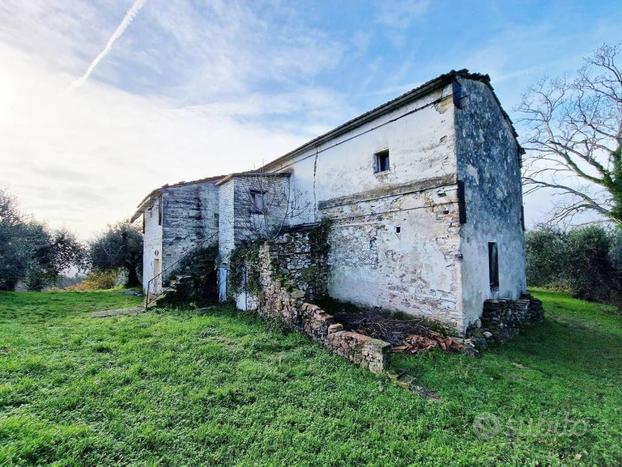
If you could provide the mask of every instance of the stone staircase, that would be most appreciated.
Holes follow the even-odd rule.
[[[155,294],[148,295],[145,301],[145,308],[188,305],[203,305],[212,304],[217,301],[217,284],[215,259],[217,251],[214,247],[193,250],[179,261],[163,275],[162,286]]]
[[[160,289],[157,294],[153,294],[146,298],[145,305],[145,309],[155,308],[167,304],[171,296],[172,296],[178,293],[180,288],[188,285],[189,280],[191,280],[192,276],[188,274],[174,274],[169,279],[165,280],[163,285]]]

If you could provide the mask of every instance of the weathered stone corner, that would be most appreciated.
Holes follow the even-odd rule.
[[[326,342],[326,346],[332,350],[337,354],[370,371],[377,374],[383,372],[387,367],[391,345],[387,342],[354,332],[341,330],[328,334]]]
[[[484,303],[484,309],[479,321],[476,326],[472,326],[466,333],[489,342],[503,343],[517,335],[522,327],[543,322],[544,318],[544,311],[541,301],[528,294],[524,294],[521,298],[514,300],[505,299],[487,300]]]
[[[386,369],[389,358],[390,344],[352,331],[344,331],[343,325],[336,322],[335,318],[318,306],[307,301],[311,298],[325,294],[326,286],[327,250],[312,244],[317,236],[312,228],[300,231],[288,232],[271,242],[266,242],[259,247],[258,262],[260,288],[258,314],[267,318],[279,318],[292,328],[310,337],[335,353],[375,373],[381,373]],[[282,277],[285,272],[287,280]],[[295,261],[289,260],[293,257]]]

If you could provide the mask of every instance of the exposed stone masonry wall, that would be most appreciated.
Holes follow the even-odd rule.
[[[247,242],[269,235],[274,229],[287,224],[287,202],[289,191],[289,174],[266,174],[264,175],[236,175],[220,185],[219,206],[219,249],[221,260],[226,262],[231,252],[243,242]],[[251,194],[252,190],[264,193],[265,212],[257,212],[254,208]]]
[[[485,339],[493,342],[502,343],[517,335],[523,326],[540,323],[544,320],[544,312],[541,301],[534,298],[530,295],[526,294],[519,299],[515,300],[504,299],[488,300],[484,301],[484,307],[483,312],[479,320],[470,329],[468,334]]]
[[[234,238],[236,245],[243,241],[253,240],[259,237],[270,235],[274,229],[287,225],[287,204],[289,189],[289,174],[265,174],[250,176],[236,176],[234,188]],[[254,209],[251,191],[263,193],[264,212],[259,212]]]
[[[321,232],[324,227],[316,225],[311,227],[307,226],[285,232],[269,243],[269,247],[266,254],[269,254],[271,269],[272,274],[280,278],[284,285],[296,288],[304,293],[305,300],[313,300],[318,297],[324,297],[327,292],[327,251],[326,236]]]
[[[260,296],[258,312],[261,316],[280,319],[293,328],[311,337],[339,355],[372,372],[381,373],[386,367],[391,344],[357,333],[343,330],[343,326],[335,321],[334,317],[315,305],[305,301],[305,296],[310,298],[322,296],[326,290],[327,265],[326,258],[327,251],[314,241],[321,237],[318,228],[299,231],[287,232],[272,242],[265,242],[259,247],[258,264],[259,270]]]
[[[459,292],[460,288],[459,211],[455,176],[451,175],[399,185],[389,185],[381,189],[319,203],[322,214],[333,222],[329,240],[329,293],[334,298],[364,306],[376,306],[393,311],[399,311],[436,320],[459,330],[463,330],[462,315],[459,305]]]
[[[522,201],[519,146],[511,128],[488,85],[478,81],[460,80],[463,91],[460,109],[456,109],[456,149],[458,165],[458,178],[464,182],[466,221],[460,231],[460,249],[463,256],[461,273],[462,283],[462,304],[465,328],[480,317],[485,300],[497,298],[517,300],[526,289],[524,234],[521,221]],[[491,290],[488,269],[488,242],[496,242],[498,247],[499,275],[499,286]]]
[[[163,193],[162,253],[163,257],[162,270],[166,269],[198,245],[207,246],[218,241],[217,199],[218,195],[217,187],[212,183],[203,183],[166,188]]]

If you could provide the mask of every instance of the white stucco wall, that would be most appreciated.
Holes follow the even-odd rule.
[[[154,276],[154,272],[153,267],[155,258],[159,258],[162,262],[162,226],[158,224],[158,200],[156,197],[151,206],[143,214],[143,218],[145,230],[144,232],[143,261],[143,289],[146,293],[148,283]]]
[[[451,86],[447,86],[399,109],[384,115],[348,133],[300,154],[293,159],[269,168],[275,171],[292,170],[291,183],[301,200],[316,206],[321,201],[362,192],[392,184],[397,184],[455,173],[456,169],[454,138],[453,106],[451,98]],[[391,171],[384,174],[374,174],[374,153],[388,148],[390,152]],[[291,223],[298,224],[317,220],[317,210],[310,209],[306,216],[302,216]],[[393,119],[445,97],[440,104],[426,107],[391,123]]]
[[[327,217],[334,220],[330,241],[329,268],[329,294],[336,298],[364,305],[377,306],[442,320],[458,327],[462,327],[459,266],[456,256],[459,252],[459,231],[455,179],[456,170],[454,116],[450,85],[419,100],[370,122],[272,169],[277,170],[291,170],[291,188],[312,207],[306,215],[292,221],[295,225]],[[374,153],[389,148],[391,169],[388,173],[374,174]],[[417,188],[418,181],[446,179],[427,189]],[[413,184],[411,191],[402,186]]]
[[[234,199],[235,179],[230,179],[219,186],[219,220],[219,254],[222,260],[226,260],[235,247],[234,230]]]

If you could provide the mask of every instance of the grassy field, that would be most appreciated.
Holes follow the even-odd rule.
[[[405,369],[441,397],[440,403],[423,399],[330,354],[306,338],[263,323],[252,316],[220,308],[203,315],[192,310],[105,318],[91,318],[91,311],[137,305],[139,299],[117,292],[83,293],[0,293],[0,465],[39,464],[76,465],[137,464],[146,465],[249,464],[418,464],[563,463],[620,464],[622,458],[622,317],[610,308],[579,301],[555,293],[535,291],[544,302],[547,315],[545,324],[527,331],[504,347],[493,349],[478,359],[438,352],[394,358],[394,367]]]

